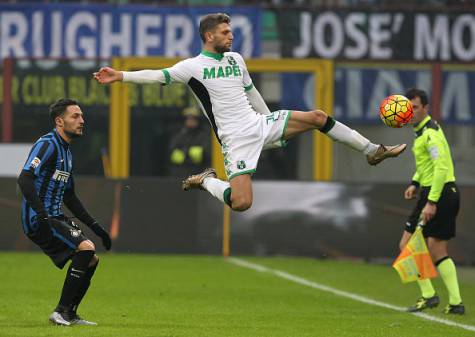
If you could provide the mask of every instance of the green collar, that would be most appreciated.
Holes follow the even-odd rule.
[[[420,122],[413,127],[414,131],[416,132],[420,130],[431,120],[431,117],[432,116],[428,115]]]
[[[202,55],[213,58],[219,61],[224,57],[224,54],[218,53],[214,53],[204,50],[202,50],[201,53]]]

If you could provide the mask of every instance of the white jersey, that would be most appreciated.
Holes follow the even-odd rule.
[[[203,51],[200,55],[182,61],[169,68],[158,70],[144,70],[132,72],[123,72],[123,82],[152,83],[160,82],[164,84],[179,82],[187,84],[191,89],[212,126],[221,144],[226,172],[229,179],[241,174],[246,174],[255,172],[260,154],[263,149],[279,147],[286,144],[284,135],[291,112],[283,110],[270,113],[260,95],[252,95],[253,84],[242,56],[234,52],[219,54]],[[250,95],[254,105],[252,106],[245,92],[250,90]]]
[[[255,128],[259,126],[259,121],[262,117],[255,112],[248,99],[245,91],[252,89],[253,84],[242,56],[235,52],[227,52],[222,55],[204,51],[198,56],[184,60],[169,68],[163,70],[167,84],[174,82],[186,83],[191,89],[212,126],[220,141],[227,141],[230,137],[251,135],[255,133]]]

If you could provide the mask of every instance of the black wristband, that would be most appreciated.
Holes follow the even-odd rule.
[[[412,180],[411,183],[411,185],[416,186],[414,187],[419,188],[420,185],[419,182]]]

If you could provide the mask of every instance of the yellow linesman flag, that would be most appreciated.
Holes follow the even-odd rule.
[[[437,276],[437,272],[433,263],[422,233],[422,226],[417,226],[416,230],[400,254],[394,262],[393,266],[399,274],[403,283],[412,282],[421,279],[433,278]]]

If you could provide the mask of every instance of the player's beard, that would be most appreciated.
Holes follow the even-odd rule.
[[[67,130],[64,130],[64,133],[71,139],[82,137],[84,132],[84,126],[81,133],[72,132]]]
[[[215,51],[220,54],[222,54],[226,52],[228,52],[232,49],[231,48],[226,46],[227,45],[216,45],[215,47]]]

